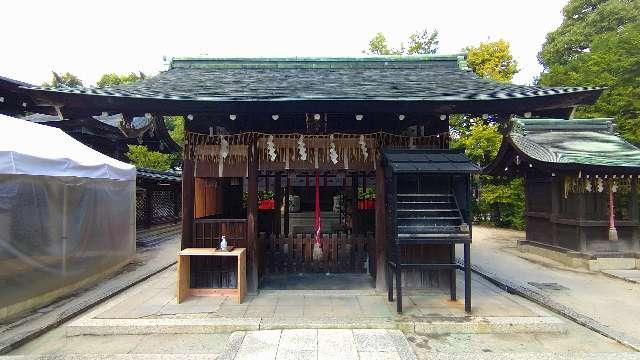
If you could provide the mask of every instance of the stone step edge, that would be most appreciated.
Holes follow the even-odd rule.
[[[230,333],[236,331],[243,331],[289,329],[397,329],[407,333],[430,334],[454,334],[473,333],[478,334],[501,333],[564,333],[568,330],[566,323],[556,317],[454,317],[445,319],[440,318],[421,321],[378,319],[360,319],[355,321],[331,318],[315,319],[289,318],[264,319],[260,318],[211,318],[189,319],[79,319],[64,326],[66,336],[89,335],[183,334],[196,333]]]

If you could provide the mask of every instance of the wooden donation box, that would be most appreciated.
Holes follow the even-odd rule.
[[[224,251],[213,248],[186,248],[178,253],[177,268],[178,268],[177,291],[177,303],[180,303],[189,296],[228,296],[237,298],[238,303],[242,302],[246,294],[246,248],[235,248],[230,251]],[[190,273],[190,256],[214,256],[237,257],[237,287],[228,289],[206,288],[191,288]]]

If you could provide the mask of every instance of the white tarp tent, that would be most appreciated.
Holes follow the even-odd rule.
[[[104,155],[84,145],[58,129],[6,116],[0,114],[0,288],[0,320],[41,305],[104,276],[128,262],[135,253],[135,189],[136,171],[135,167]]]
[[[34,123],[0,114],[0,174],[13,174],[76,177],[118,180],[135,180],[136,170],[134,166],[111,158],[92,149],[79,142],[59,129]]]

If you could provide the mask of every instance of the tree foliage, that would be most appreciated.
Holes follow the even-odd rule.
[[[44,82],[43,85],[45,87],[82,87],[83,85],[82,81],[75,75],[69,72],[65,72],[64,74],[60,75],[55,72],[52,72],[52,79],[51,83]]]
[[[547,39],[538,58],[545,68],[539,79],[540,86],[605,86],[608,88],[593,106],[582,107],[578,109],[578,116],[595,117],[615,117],[621,135],[633,143],[640,144],[640,50],[640,1],[610,0],[587,1],[583,0],[571,0],[564,8],[564,21],[560,27],[547,35]]]
[[[369,43],[369,53],[377,55],[400,55],[405,51],[401,43],[400,49],[394,49],[390,48],[387,42],[386,38],[382,32],[378,32],[374,37]]]
[[[479,191],[479,197],[474,204],[474,212],[478,221],[489,221],[498,226],[510,227],[518,229],[524,229],[524,195],[522,178],[513,179],[497,178],[486,176],[481,176],[476,179],[475,186]],[[466,115],[455,115],[450,118],[451,133],[453,138],[451,146],[455,148],[463,148],[467,156],[474,162],[484,166],[488,165],[496,156],[502,143],[501,125],[493,116],[489,116],[485,119]],[[517,71],[517,65],[510,52],[509,43],[503,40],[492,42],[485,42],[476,47],[468,47],[467,61],[469,66],[478,76],[501,82],[509,82]]]
[[[172,164],[175,156],[172,154],[166,154],[154,151],[150,151],[145,145],[128,145],[129,150],[126,154],[130,161],[137,167],[152,169],[162,171],[166,171],[170,170]]]
[[[406,54],[410,55],[417,54],[433,54],[437,52],[439,43],[438,38],[438,31],[429,32],[426,27],[423,31],[417,31],[409,36],[409,47],[405,48],[404,43],[401,43],[399,48],[393,48],[389,46],[386,37],[382,32],[378,32],[369,43],[369,48],[368,53],[378,55],[401,55]]]
[[[99,88],[103,88],[109,86],[131,83],[145,78],[145,76],[141,71],[138,75],[132,72],[124,75],[120,75],[113,73],[107,73],[103,74],[101,78],[97,81],[96,86]]]
[[[636,0],[570,0],[563,10],[563,21],[559,28],[547,34],[546,40],[538,56],[540,63],[547,67],[553,64],[566,65],[582,54],[589,52],[594,39],[602,34],[616,32],[628,25],[637,23],[640,16],[640,2]]]
[[[171,137],[175,142],[181,146],[183,146],[184,142],[185,133],[184,126],[184,116],[164,116],[165,125]]]
[[[438,31],[436,30],[430,33],[426,27],[424,30],[416,32],[410,35],[409,40],[409,46],[407,49],[407,54],[411,55],[414,54],[434,54],[437,52],[439,43],[438,36]]]
[[[476,47],[467,47],[467,62],[469,67],[479,76],[501,82],[509,82],[518,71],[516,62],[510,52],[510,44],[505,40],[501,39],[496,41],[482,43]]]

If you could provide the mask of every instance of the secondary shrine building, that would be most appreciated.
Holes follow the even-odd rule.
[[[139,82],[103,89],[21,87],[20,93],[7,96],[1,105],[28,111],[31,106],[72,117],[102,114],[123,114],[124,121],[146,113],[151,116],[180,115],[185,116],[182,217],[182,248],[216,247],[224,234],[231,245],[247,248],[247,289],[254,292],[269,275],[306,272],[367,274],[378,289],[427,288],[448,288],[455,299],[455,268],[463,268],[469,276],[469,244],[471,240],[470,175],[481,170],[460,153],[449,149],[449,117],[454,114],[485,116],[503,122],[515,115],[568,118],[577,105],[593,103],[603,90],[596,88],[542,88],[499,83],[477,77],[467,66],[464,55],[442,56],[429,55],[344,58],[173,58],[167,71]],[[234,267],[222,260],[191,261],[191,288],[235,287]],[[457,265],[454,258],[455,243],[465,243],[465,265]]]

